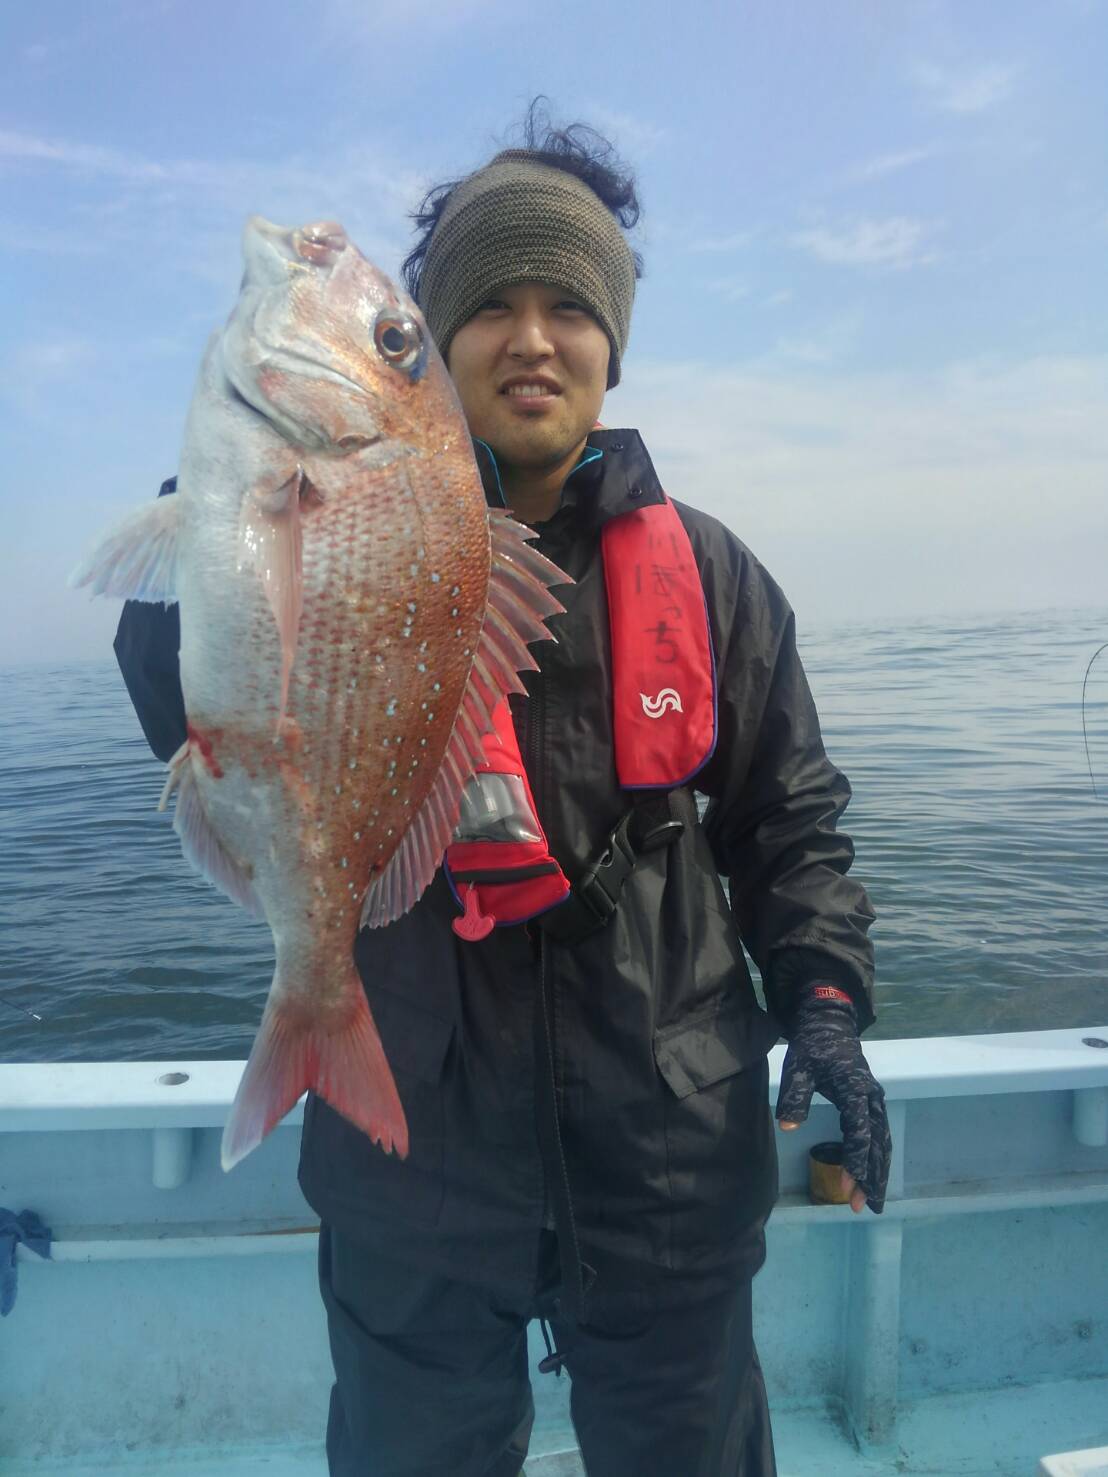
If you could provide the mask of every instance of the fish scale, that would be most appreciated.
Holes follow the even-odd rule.
[[[562,608],[547,590],[567,577],[528,545],[531,534],[503,513],[487,510],[461,407],[414,304],[359,254],[334,222],[288,231],[253,217],[244,236],[246,271],[236,311],[209,344],[188,418],[176,496],[163,498],[104,539],[74,577],[97,592],[181,603],[181,679],[190,737],[171,761],[161,805],[177,790],[174,826],[187,859],[237,902],[267,919],[277,958],[263,1017],[223,1136],[223,1164],[228,1169],[259,1143],[306,1089],[317,1092],[384,1148],[407,1154],[404,1110],[351,956],[359,926],[385,926],[416,903],[440,864],[494,708],[533,664],[526,643],[550,636],[544,620]]]

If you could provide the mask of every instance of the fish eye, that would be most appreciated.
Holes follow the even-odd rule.
[[[383,312],[376,320],[373,333],[375,346],[383,359],[392,367],[417,377],[425,358],[424,338],[421,329],[410,317],[394,312]]]

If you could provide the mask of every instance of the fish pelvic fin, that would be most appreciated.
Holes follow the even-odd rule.
[[[128,516],[99,541],[68,578],[72,587],[89,586],[93,595],[105,594],[147,602],[173,603],[176,599],[178,538],[181,512],[180,494],[170,494]]]
[[[526,693],[517,673],[538,667],[528,648],[528,642],[553,638],[544,621],[565,609],[549,590],[550,585],[574,583],[563,571],[528,544],[535,532],[495,508],[489,512],[491,553],[488,601],[480,639],[449,743],[433,786],[383,871],[369,883],[363,904],[360,926],[383,927],[410,910],[434,877],[457,826],[464,786],[485,758],[480,735],[493,730],[492,714],[507,693]]]
[[[280,961],[260,1027],[238,1089],[222,1139],[221,1163],[228,1172],[260,1143],[308,1089],[315,1092],[386,1151],[406,1159],[409,1146],[407,1123],[387,1059],[361,983],[351,960],[351,981],[344,997],[344,1009],[323,1016],[310,1014],[300,999],[290,1000]]]

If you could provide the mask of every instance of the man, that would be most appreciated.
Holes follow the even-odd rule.
[[[587,129],[536,138],[532,122],[527,144],[428,198],[406,276],[458,388],[488,498],[538,530],[537,547],[576,581],[557,592],[567,608],[512,714],[537,813],[553,856],[577,887],[571,907],[463,941],[457,900],[442,870],[418,904],[392,926],[361,933],[355,955],[409,1121],[410,1158],[387,1156],[315,1095],[306,1105],[300,1184],[321,1218],[320,1277],[336,1373],[326,1445],[333,1477],[517,1477],[534,1415],[526,1363],[526,1323],[548,1319],[559,1349],[544,1365],[569,1369],[573,1418],[589,1477],[767,1477],[775,1471],[765,1391],[751,1334],[750,1282],[765,1256],[763,1228],[778,1191],[765,1052],[782,1031],[790,1044],[776,1115],[786,1127],[802,1122],[817,1087],[841,1108],[852,1208],[882,1209],[890,1146],[882,1092],[865,1066],[857,1036],[872,1020],[871,907],[847,874],[853,847],[834,827],[851,791],[824,753],[785,598],[747,549],[714,519],[676,503],[703,588],[715,681],[714,747],[693,778],[644,803],[617,782],[611,691],[618,659],[601,553],[607,524],[667,502],[638,432],[596,426],[606,389],[618,383],[639,265],[622,232],[637,212],[633,186]],[[183,732],[173,630],[151,607],[130,606],[116,648],[149,738],[166,758]],[[760,966],[770,1015],[758,1007],[741,943]],[[585,874],[599,860],[610,883],[600,903]],[[650,635],[677,647],[678,618]],[[665,588],[665,554],[647,572]],[[699,824],[693,786],[711,801]]]

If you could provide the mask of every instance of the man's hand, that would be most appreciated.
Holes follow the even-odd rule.
[[[883,1089],[874,1079],[862,1053],[853,1005],[844,991],[816,982],[809,986],[794,1012],[775,1114],[783,1131],[796,1128],[808,1118],[813,1092],[817,1090],[839,1110],[844,1147],[842,1181],[853,1211],[859,1214],[866,1203],[876,1214],[883,1211],[890,1166],[892,1145]]]

